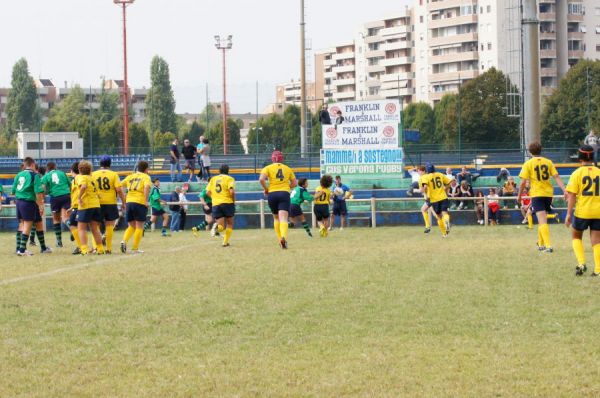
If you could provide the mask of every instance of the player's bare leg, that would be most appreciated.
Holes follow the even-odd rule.
[[[289,212],[284,210],[279,210],[278,214],[273,216],[278,218],[279,226],[279,231],[278,236],[281,249],[287,249],[287,245],[288,227],[289,229],[288,220]]]

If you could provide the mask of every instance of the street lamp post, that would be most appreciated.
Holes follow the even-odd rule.
[[[123,133],[123,140],[124,154],[129,154],[129,145],[128,141],[129,135],[129,112],[128,105],[129,101],[128,84],[127,52],[126,16],[126,7],[131,4],[133,4],[135,0],[113,0],[114,4],[122,6],[123,22],[123,43],[124,77],[122,92],[123,118],[123,124],[124,128]]]
[[[217,49],[222,50],[222,58],[223,80],[223,102],[222,106],[223,124],[223,148],[224,154],[228,154],[229,138],[229,134],[227,124],[227,111],[226,88],[226,51],[232,48],[232,35],[228,35],[227,38],[222,38],[218,35],[215,35],[214,37],[216,41],[215,46]]]

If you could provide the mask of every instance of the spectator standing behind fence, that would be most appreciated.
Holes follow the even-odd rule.
[[[468,185],[466,181],[462,181],[459,186],[460,196],[462,198],[473,197],[473,193],[472,186]],[[465,201],[461,201],[458,207],[459,210],[466,209],[468,209],[468,205],[469,201],[463,200]]]
[[[204,145],[204,137],[202,134],[199,138],[199,142],[196,147],[197,155],[197,160],[199,168],[197,176],[198,176],[198,178],[202,179],[203,167],[203,163],[200,154]]]
[[[204,138],[203,141],[203,145],[202,149],[200,153],[200,157],[202,161],[203,166],[201,172],[202,180],[207,182],[210,181],[210,174],[211,160],[210,155],[211,147],[208,139]]]
[[[500,223],[500,212],[499,197],[497,193],[495,188],[490,188],[488,196],[489,220],[491,225],[495,225]]]
[[[182,204],[180,210],[180,217],[179,230],[182,231],[185,229],[186,218],[188,209],[188,205],[186,204]],[[187,203],[188,201],[186,195],[189,189],[189,185],[188,184],[184,184],[181,189],[181,191],[179,194],[179,202],[183,203]]]
[[[484,207],[485,203],[484,196],[483,192],[481,190],[477,190],[475,194],[474,206],[477,219],[477,223],[481,225],[484,225]]]
[[[336,114],[335,124],[335,128],[337,131],[337,126],[343,124],[343,123],[345,119],[343,116],[341,111],[339,109]]]
[[[195,172],[195,167],[197,154],[196,147],[192,146],[189,141],[190,140],[186,139],[183,146],[181,151],[184,157],[185,161],[185,168],[189,171],[188,182],[191,182]]]
[[[593,148],[594,152],[594,162],[597,163],[598,159],[598,150],[600,141],[598,137],[596,135],[594,130],[592,128],[589,133],[585,138],[584,141],[584,145],[588,145]]]
[[[172,143],[170,150],[170,176],[172,182],[181,182],[181,177],[182,171],[179,159],[181,155],[178,148],[178,140],[179,139],[175,138]],[[177,172],[177,174],[174,173]]]
[[[172,204],[168,206],[171,213],[171,219],[170,228],[171,232],[179,232],[180,220],[180,214],[181,206],[178,204]],[[179,203],[179,195],[181,191],[181,187],[177,186],[171,194],[168,202]]]
[[[330,125],[331,123],[331,118],[329,113],[328,106],[327,104],[323,104],[322,108],[319,114],[319,118],[321,125]]]

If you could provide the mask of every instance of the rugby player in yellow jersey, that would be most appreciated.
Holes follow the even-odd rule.
[[[235,181],[233,177],[229,176],[229,166],[224,164],[219,169],[220,175],[211,178],[207,187],[207,194],[211,197],[212,203],[212,213],[213,217],[216,221],[218,231],[221,232],[225,231],[223,239],[223,247],[228,247],[233,228],[235,211]]]
[[[424,195],[425,202],[420,209],[424,220],[425,228],[424,233],[429,233],[431,230],[430,203],[428,197]],[[416,169],[416,171],[420,177],[419,178],[419,187],[422,188],[423,179],[426,174],[426,169],[424,165],[419,165]]]
[[[449,203],[446,191],[446,187],[450,184],[451,180],[444,174],[435,171],[435,166],[428,162],[425,167],[426,174],[421,178],[421,185],[423,194],[428,200],[429,205],[433,210],[443,237],[447,237],[450,231],[450,216],[448,212]]]
[[[328,233],[330,211],[329,210],[329,206],[331,199],[331,187],[333,183],[333,178],[329,175],[323,175],[320,179],[320,186],[316,188],[314,195],[314,215],[319,226],[320,237],[327,237]]]
[[[91,176],[92,170],[92,164],[86,160],[79,162],[79,172],[74,181],[78,188],[78,199],[77,226],[81,244],[80,251],[82,255],[88,254],[89,249],[87,243],[87,230],[88,224],[96,245],[97,254],[104,254],[104,249],[101,236],[99,229],[99,225],[102,220],[100,212],[100,202],[95,182]]]
[[[133,236],[133,242],[132,253],[144,253],[138,248],[144,232],[144,224],[146,220],[148,211],[148,201],[149,195],[152,185],[151,179],[147,172],[149,166],[146,161],[138,161],[137,168],[138,171],[128,176],[123,180],[122,185],[127,189],[126,202],[126,219],[128,223],[128,227],[120,244],[121,252],[126,253],[129,239]]]
[[[79,189],[75,183],[75,179],[79,173],[79,162],[74,162],[71,168],[71,175],[73,179],[71,183],[71,209],[68,210],[69,214],[68,226],[72,235],[72,241],[75,241],[76,247],[72,253],[74,255],[81,254],[81,242],[79,238],[77,218],[78,207]]]
[[[529,144],[528,150],[533,157],[525,162],[519,175],[521,179],[517,201],[520,205],[523,191],[528,181],[530,185],[531,206],[538,219],[538,250],[552,253],[553,250],[550,238],[550,233],[547,214],[551,211],[551,205],[554,194],[554,189],[550,179],[554,178],[556,182],[566,195],[565,187],[552,161],[541,156],[542,148],[540,142],[533,142]]]
[[[600,169],[593,164],[594,158],[594,148],[585,144],[578,150],[578,156],[581,166],[573,172],[566,187],[568,207],[565,225],[572,228],[572,245],[578,264],[576,268],[576,275],[583,275],[587,269],[582,237],[585,230],[590,229],[590,238],[593,250],[595,268],[592,276],[600,276]],[[574,207],[576,209],[572,217]]]
[[[259,182],[268,198],[268,203],[273,215],[274,227],[281,249],[287,249],[288,219],[289,212],[291,205],[290,195],[291,189],[297,185],[297,181],[294,172],[287,165],[283,164],[284,158],[283,154],[279,151],[274,151],[271,158],[272,164],[263,168],[260,174]]]
[[[93,172],[92,177],[96,184],[100,201],[100,210],[102,219],[105,225],[106,254],[111,254],[112,250],[112,245],[115,223],[119,216],[119,209],[117,205],[117,195],[121,200],[121,211],[125,213],[126,200],[118,174],[110,169],[111,165],[111,157],[107,155],[103,155],[100,159],[100,169]]]

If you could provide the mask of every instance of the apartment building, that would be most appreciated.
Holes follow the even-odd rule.
[[[584,3],[584,14],[583,30],[585,31],[584,42],[584,57],[590,59],[596,59],[600,58],[600,1],[590,1],[586,0]]]
[[[299,106],[301,103],[301,81],[299,80],[295,81],[293,80],[288,83],[280,84],[276,86],[276,101],[274,105],[278,105],[282,104],[284,106],[278,106],[273,109],[280,109],[284,112],[286,105],[295,105]],[[306,94],[307,106],[311,113],[315,113],[322,103],[322,96],[318,102],[315,93],[315,82],[306,82]]]

